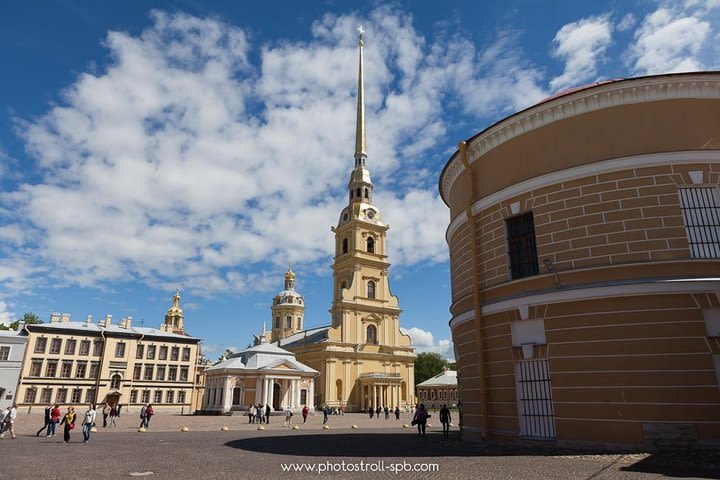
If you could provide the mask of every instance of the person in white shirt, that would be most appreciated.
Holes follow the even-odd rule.
[[[82,430],[84,439],[82,443],[88,443],[90,439],[91,430],[95,422],[96,414],[95,405],[90,405],[87,411],[85,412],[84,417],[82,424]]]
[[[292,426],[292,418],[293,414],[290,408],[289,407],[286,409],[285,416],[285,421],[283,427],[286,426]]]
[[[7,412],[3,421],[5,426],[3,433],[0,434],[0,439],[3,439],[6,432],[9,431],[12,439],[15,439],[16,437],[14,429],[14,426],[17,415],[17,404],[13,404]]]

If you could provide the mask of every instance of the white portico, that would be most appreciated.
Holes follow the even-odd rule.
[[[317,371],[297,361],[294,354],[275,345],[266,343],[265,336],[261,335],[256,345],[233,355],[229,358],[214,365],[206,370],[206,385],[202,411],[219,413],[246,410],[252,405],[270,405],[274,412],[288,408],[299,412],[306,404],[310,410],[314,409],[313,401]]]

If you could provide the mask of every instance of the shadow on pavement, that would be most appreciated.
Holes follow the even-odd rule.
[[[713,451],[703,451],[657,452],[629,466],[620,468],[621,471],[659,474],[667,477],[720,479],[720,453]]]
[[[257,437],[244,438],[226,442],[226,446],[253,452],[300,456],[351,457],[390,457],[475,456],[477,449],[470,443],[459,442],[456,438],[443,439],[440,434],[428,434],[425,438],[414,435],[385,433],[369,434],[360,433],[350,434],[325,434],[299,435]]]

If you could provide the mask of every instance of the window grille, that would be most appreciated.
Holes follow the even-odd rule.
[[[538,274],[538,263],[535,234],[534,221],[532,212],[522,214],[506,219],[507,228],[508,250],[510,261],[511,278],[516,279]]]
[[[679,193],[682,211],[689,243],[691,258],[720,258],[720,190],[715,187],[693,187],[679,189]]]
[[[551,439],[555,439],[555,429],[553,405],[548,363],[546,359],[540,360],[529,360],[516,363],[516,383],[521,436]]]

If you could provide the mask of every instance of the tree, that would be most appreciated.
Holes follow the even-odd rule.
[[[456,362],[450,362],[448,365],[449,370],[457,371],[457,366]]]
[[[19,319],[7,325],[0,324],[0,330],[18,330],[20,322],[24,322],[24,324],[41,324],[44,322],[39,319],[37,315],[31,312],[26,312],[21,319]]]
[[[416,385],[438,374],[442,373],[444,367],[448,367],[448,362],[436,353],[423,352],[416,357],[415,364],[415,385]]]

